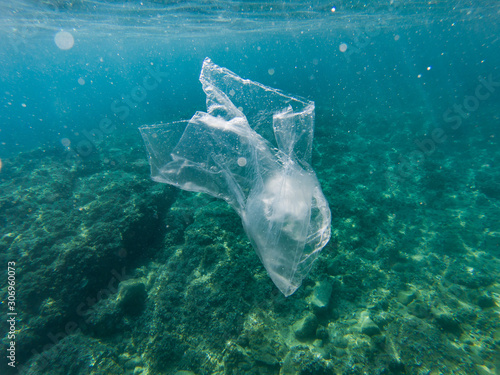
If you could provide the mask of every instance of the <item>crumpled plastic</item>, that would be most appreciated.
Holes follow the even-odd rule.
[[[301,284],[320,252],[330,239],[331,213],[317,178],[310,165],[314,124],[314,102],[301,98],[291,96],[280,91],[240,77],[228,70],[216,65],[207,57],[203,63],[200,79],[206,96],[207,112],[195,112],[191,119],[172,123],[141,126],[140,131],[146,146],[153,180],[173,185],[185,190],[206,193],[224,200],[232,206],[241,218],[243,226],[249,239],[273,282],[286,297],[293,294]]]

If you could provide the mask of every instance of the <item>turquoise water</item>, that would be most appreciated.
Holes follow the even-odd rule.
[[[17,1],[0,3],[0,230],[2,346],[15,357],[1,359],[2,373],[64,374],[494,374],[500,371],[499,275],[500,239],[500,47],[500,5],[495,1],[341,1],[283,2],[240,1]],[[199,77],[205,57],[245,78],[315,102],[316,119],[311,163],[332,212],[332,236],[300,288],[286,299],[273,284],[247,238],[238,215],[224,201],[153,182],[139,126],[189,119],[206,105]],[[15,296],[7,287],[14,279]]]

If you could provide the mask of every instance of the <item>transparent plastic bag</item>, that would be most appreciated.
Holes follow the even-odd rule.
[[[230,71],[214,64],[207,57],[204,62],[200,77],[207,100],[207,112],[198,112],[189,120],[166,124],[147,125],[139,128],[147,149],[153,180],[173,185],[185,190],[207,193],[227,201],[241,217],[244,228],[254,248],[274,283],[286,297],[293,294],[309,271],[312,264],[330,238],[331,214],[318,180],[310,165],[314,123],[314,103],[305,99],[290,96],[278,90],[241,78]]]

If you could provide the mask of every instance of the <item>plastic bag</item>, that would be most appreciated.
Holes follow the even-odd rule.
[[[278,90],[241,78],[230,71],[213,64],[208,57],[204,61],[200,77],[207,100],[207,112],[196,112],[190,120],[166,124],[147,125],[139,128],[147,149],[153,180],[174,185],[185,190],[207,193],[227,201],[241,217],[244,228],[254,248],[274,283],[286,297],[293,294],[309,271],[312,264],[330,238],[331,213],[315,174],[309,164],[311,156],[314,124],[314,102],[290,96]]]

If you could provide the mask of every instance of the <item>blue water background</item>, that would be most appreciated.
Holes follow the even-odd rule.
[[[6,158],[35,147],[77,148],[78,143],[94,135],[93,149],[107,146],[95,132],[103,118],[109,118],[114,126],[108,137],[117,131],[137,133],[139,125],[189,118],[195,111],[204,109],[204,97],[198,78],[203,59],[208,56],[217,64],[228,68],[243,77],[314,100],[317,106],[318,128],[328,132],[356,131],[360,120],[369,118],[378,123],[377,132],[397,132],[402,118],[407,118],[412,132],[407,147],[412,147],[412,137],[424,136],[430,129],[443,125],[443,112],[473,93],[480,77],[500,77],[499,5],[495,2],[436,2],[432,4],[395,2],[356,3],[352,2],[313,2],[309,4],[285,2],[209,2],[162,4],[158,2],[57,2],[49,4],[19,1],[1,5],[0,80],[0,158]],[[164,74],[158,87],[147,92],[147,98],[125,111],[116,110],[149,73],[149,69],[158,69]],[[53,39],[61,29],[74,36],[74,46],[68,50],[60,50]],[[479,113],[498,112],[498,94],[489,100],[481,101]],[[491,122],[481,125],[494,135],[498,133],[498,126]],[[462,126],[452,137],[468,137],[467,126]],[[346,52],[341,51],[343,43],[347,46]],[[373,137],[388,135],[374,133]]]

